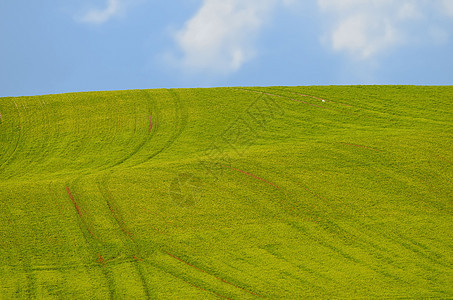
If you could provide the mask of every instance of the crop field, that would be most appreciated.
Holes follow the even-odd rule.
[[[219,299],[388,298],[453,298],[453,86],[346,86],[314,87],[268,87],[140,90],[78,93],[27,97],[0,98],[0,299],[31,298],[66,299]]]

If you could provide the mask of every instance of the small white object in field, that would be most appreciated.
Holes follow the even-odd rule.
[[[325,100],[322,100],[322,102],[325,102]]]

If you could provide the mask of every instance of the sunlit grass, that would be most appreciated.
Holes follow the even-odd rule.
[[[0,99],[0,298],[174,298],[342,298],[453,297],[452,223],[453,167],[453,87],[371,86],[332,87],[275,87],[151,90],[81,93]]]

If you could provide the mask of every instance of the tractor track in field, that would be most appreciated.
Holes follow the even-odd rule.
[[[106,203],[110,211],[110,214],[116,222],[118,227],[121,231],[123,235],[122,242],[124,246],[130,253],[133,259],[131,263],[135,269],[140,280],[140,284],[147,299],[151,299],[151,292],[148,286],[144,272],[140,264],[143,260],[139,254],[138,247],[135,240],[134,236],[132,232],[128,227],[123,217],[119,207],[116,203],[112,194],[108,188],[107,181],[105,178],[104,180],[98,181],[97,186],[100,193],[102,197]]]
[[[0,169],[13,158],[17,151],[20,141],[22,137],[22,129],[23,131],[22,124],[21,115],[17,104],[14,100],[13,102],[15,105],[17,111],[19,127],[19,132],[18,137],[13,150],[12,152],[5,160],[1,165],[0,163]]]
[[[185,129],[187,125],[188,121],[188,117],[186,109],[183,109],[181,101],[179,97],[176,92],[171,89],[166,91],[171,95],[175,104],[175,119],[178,121],[177,130],[173,132],[172,136],[168,139],[162,147],[146,157],[143,161],[135,163],[130,167],[133,167],[142,164],[152,159],[169,148],[180,136]],[[154,124],[154,122],[149,124],[149,129],[148,127],[149,134],[145,140],[136,147],[134,151],[129,154],[113,165],[100,170],[102,171],[116,167],[124,163],[132,158],[136,154],[155,136],[150,134],[153,132],[152,127],[156,130],[158,124]],[[149,120],[153,120],[151,114]]]
[[[331,251],[337,255],[342,257],[351,263],[365,266],[376,273],[405,285],[410,286],[410,282],[404,280],[398,276],[391,274],[385,270],[374,266],[365,262],[361,259],[356,258],[345,251],[333,245],[327,240],[323,238],[309,233],[303,228],[299,225],[293,222],[288,223],[298,231],[304,236],[310,240]]]
[[[435,264],[439,267],[446,269],[450,271],[453,270],[453,266],[441,260],[446,258],[435,251],[429,249],[428,247],[408,237],[397,232],[393,233],[394,232],[387,233],[382,230],[378,231],[375,229],[370,227],[370,225],[363,223],[360,219],[355,221],[360,226],[373,233],[386,239],[387,241],[396,246],[401,250],[409,252]],[[432,271],[434,266],[430,265],[428,268],[425,264],[416,263],[418,264],[415,264],[426,271]],[[403,270],[403,266],[398,265],[393,259],[389,258],[392,262],[388,263],[396,268]],[[385,253],[391,253],[388,249]],[[440,271],[437,268],[436,271]],[[410,283],[404,282],[408,284]]]
[[[359,235],[355,234],[336,224],[331,219],[321,218],[318,223],[324,231],[336,236],[345,242],[353,240],[356,245],[363,251],[377,260],[383,262],[387,265],[391,266],[396,269],[402,270],[403,266],[399,264],[390,253],[392,252],[389,248],[381,246],[373,242],[370,233],[366,235],[370,237],[367,239]],[[392,237],[383,231],[378,231],[359,221],[359,225],[369,232],[385,238],[385,239],[398,247],[402,250],[409,251],[425,259],[451,270],[453,268],[440,260],[442,256],[417,242],[404,236],[395,233],[396,237]],[[347,259],[352,259],[354,263],[360,263],[366,266],[371,270],[386,277],[409,286],[410,283],[397,276],[356,259],[352,256],[341,250],[335,247],[330,245],[328,241],[320,237],[312,237],[311,239],[320,245],[328,248]],[[293,222],[286,220],[288,224],[301,231],[305,236],[310,237],[308,233]],[[418,265],[429,272],[425,265]],[[401,242],[406,239],[408,242]],[[417,249],[418,246],[422,249]],[[357,222],[358,220],[353,221]]]
[[[81,208],[78,204],[73,195],[69,187],[67,185],[66,187],[66,191],[78,215],[78,217],[81,222],[86,230],[92,237],[93,238],[100,241],[100,240],[95,233],[94,235],[94,230],[90,228],[90,227],[87,220],[84,217],[84,213]]]
[[[181,101],[179,97],[172,89],[166,90],[171,94],[175,104],[175,117],[178,122],[177,129],[172,135],[165,143],[160,149],[155,151],[143,160],[132,165],[129,167],[134,167],[142,164],[152,159],[169,148],[170,148],[173,143],[180,137],[182,133],[185,129],[188,123],[188,119],[187,110],[183,109]],[[122,164],[131,158],[142,149],[145,145],[150,140],[153,135],[149,135],[133,152],[115,164],[99,171],[103,171],[108,169],[112,169]],[[155,125],[153,122],[153,129],[156,130],[158,125],[157,121]],[[152,130],[148,133],[150,133],[154,130]]]
[[[102,196],[102,197],[106,204],[109,209],[111,215],[124,235],[133,240],[134,238],[124,219],[118,206],[115,201],[111,192],[104,181],[104,185],[99,182],[97,184],[98,190]]]
[[[298,99],[293,98],[291,97],[278,94],[270,93],[265,91],[261,91],[244,88],[234,88],[237,90],[245,91],[262,94],[281,98],[301,103],[315,107],[327,110],[338,112],[349,115],[358,116],[360,116],[358,114],[349,112],[348,111],[340,110],[315,104],[311,103]],[[334,101],[330,101],[314,96],[307,95],[301,94],[297,94],[300,96],[312,98],[322,100],[326,102],[332,102]]]
[[[226,299],[233,300],[232,298],[228,298],[228,297],[222,295],[215,292],[211,291],[208,290],[198,286],[182,278],[178,277],[178,279],[179,279],[194,287],[203,291],[211,293],[221,298]]]
[[[325,217],[321,218],[317,216],[318,221],[315,221],[325,232],[335,236],[339,239],[345,242],[353,240],[356,245],[365,252],[379,260],[398,269],[402,269],[393,258],[388,254],[392,251],[384,247],[380,246],[373,242],[371,238],[367,240],[360,236],[349,231],[335,223],[332,220]],[[327,247],[346,258],[352,257],[342,251],[338,251],[328,246],[328,242],[321,242],[320,237],[313,241],[319,242],[320,245]],[[324,201],[324,203],[328,203],[329,200],[325,198],[305,187],[302,187],[311,193],[319,199]],[[388,277],[396,278],[396,277],[380,270],[376,270],[370,265],[369,267],[374,271]],[[383,236],[390,240],[387,236],[379,232],[378,235]],[[392,242],[397,242],[393,238]],[[395,245],[400,245],[399,243],[395,243]],[[289,225],[293,225],[290,221]]]
[[[280,189],[282,188],[277,185],[264,179],[253,174],[236,168],[230,166],[224,165],[222,165],[222,167],[231,169],[249,176],[266,183],[278,189]]]
[[[42,124],[43,131],[47,131],[43,138],[42,138],[40,151],[37,152],[41,153],[41,154],[40,158],[39,155],[36,160],[37,162],[41,162],[47,159],[48,158],[47,156],[46,149],[49,149],[50,132],[51,130],[50,119],[48,110],[45,109],[45,104],[42,103],[44,102],[40,102],[41,105],[38,107],[36,109],[42,118],[43,121]]]
[[[148,134],[131,152],[127,154],[112,164],[100,165],[93,171],[88,174],[93,174],[105,171],[111,169],[121,165],[126,162],[137,154],[155,135]],[[135,122],[133,134],[130,138],[127,144],[132,144],[134,137],[137,132],[137,105],[134,108],[135,113],[134,114],[134,124]],[[117,120],[115,128],[115,132],[110,139],[110,142],[106,144],[112,143],[116,136],[119,129],[118,127],[120,123],[119,115],[119,111],[117,109],[117,114],[116,116]],[[149,104],[153,107],[147,107],[153,111],[157,110],[154,106],[156,105],[151,101]],[[149,98],[147,95],[145,98]]]
[[[148,125],[148,134],[144,140],[134,149],[134,151],[117,163],[111,167],[111,168],[119,166],[133,157],[141,150],[145,147],[145,145],[155,137],[155,134],[152,134],[152,127],[151,123],[153,114],[159,121],[160,117],[160,111],[155,100],[154,102],[154,99],[149,101],[149,116],[148,118],[150,123]],[[145,99],[147,99],[151,98],[149,94],[145,91],[141,91],[144,95]],[[137,114],[135,117],[135,124],[134,133],[136,132],[137,128]],[[140,163],[139,163],[135,165],[142,164]]]
[[[115,277],[113,272],[111,269],[111,265],[126,264],[131,264],[136,269],[140,284],[147,299],[151,299],[151,294],[146,282],[146,278],[142,269],[139,264],[142,260],[136,257],[139,257],[133,236],[123,220],[117,207],[105,198],[103,193],[100,189],[101,196],[107,201],[107,206],[110,212],[110,216],[114,219],[123,235],[122,243],[127,252],[119,256],[119,258],[124,257],[118,261],[118,257],[108,258],[104,257],[103,252],[105,251],[104,247],[108,247],[105,241],[101,240],[98,236],[94,234],[84,217],[84,211],[77,202],[71,190],[66,186],[67,193],[81,221],[81,225],[82,233],[89,231],[90,235],[83,234],[84,238],[91,249],[91,251],[95,259],[96,264],[100,267],[108,285],[110,296],[110,298],[115,299],[117,298],[117,292],[115,286]],[[96,242],[92,243],[93,238]]]
[[[212,276],[218,280],[232,286],[236,288],[244,291],[252,295],[257,296],[262,298],[266,298],[265,297],[261,295],[251,291],[239,286],[232,283],[222,278],[212,274],[188,262],[169,252],[164,250],[163,252],[170,256],[171,257],[191,267],[201,272],[209,275]]]
[[[107,145],[113,144],[118,135],[118,133],[120,129],[120,117],[119,108],[120,107],[116,106],[116,111],[112,112],[107,119],[109,124],[116,124],[113,126],[108,126],[110,130],[110,132],[113,131],[113,134],[109,134],[111,137],[108,143],[105,144],[109,144]],[[114,118],[116,117],[116,123],[114,119]]]
[[[312,98],[318,100],[330,103],[333,103],[341,105],[348,107],[354,108],[354,106],[347,104],[339,102],[326,99],[311,95],[305,94],[300,93],[289,90],[287,90],[275,88],[271,87],[273,88],[269,88],[272,90],[284,92],[286,92],[304,97]]]
[[[328,218],[329,214],[334,214],[334,211],[329,211],[329,206],[330,200],[322,196],[303,185],[303,188],[327,205],[324,210],[327,208],[323,215],[315,213],[317,219],[316,223],[319,228],[330,235],[334,236],[347,245],[351,241],[364,252],[378,260],[383,262],[387,265],[392,266],[393,268],[402,270],[402,266],[393,257],[389,248],[381,246],[373,242],[373,238],[367,234],[370,238],[365,238],[352,232],[343,226],[340,226],[334,222],[334,220]],[[322,246],[355,263],[360,263],[365,265],[373,271],[393,280],[409,285],[409,282],[404,281],[398,276],[365,263],[337,247],[330,245],[329,241],[320,236],[313,236],[299,225],[286,218],[282,220],[315,242]],[[383,233],[372,230],[366,226],[363,226],[364,232],[370,231],[368,232],[382,236],[396,245],[401,246],[396,239],[391,239]]]
[[[130,256],[135,258],[130,261],[136,269],[141,282],[141,285],[147,298],[151,298],[151,293],[148,287],[145,274],[139,264],[144,260],[136,258],[141,256],[137,252],[137,246],[132,233],[127,226],[108,188],[98,183],[98,188],[100,193],[104,199],[112,217],[114,219],[123,235],[123,244],[130,252],[135,254]],[[141,164],[153,158],[164,151],[169,148],[182,133],[186,127],[188,117],[186,111],[182,109],[182,105],[178,95],[173,90],[168,90],[174,100],[175,106],[175,117],[178,122],[177,129],[162,147],[147,157],[144,161],[134,164],[134,166]],[[81,223],[82,228],[86,228],[82,232],[88,232],[90,237],[100,241],[88,224],[85,219],[83,210],[78,203],[68,185],[66,191],[73,205]],[[107,269],[109,260],[105,259],[102,255],[102,251],[92,249],[96,252],[97,262],[101,267],[109,285],[111,298],[115,298],[114,279],[112,272]],[[93,172],[96,173],[111,169],[122,164],[128,160],[141,150],[144,146],[154,135],[148,135],[146,139],[131,153],[112,166]],[[148,130],[149,133],[156,128],[152,122],[152,116],[150,115],[149,120],[150,122]],[[79,175],[80,178],[87,174]],[[155,229],[162,234],[164,233],[157,229]],[[92,244],[87,240],[87,244]],[[85,235],[85,239],[89,239]]]
[[[188,115],[187,108],[183,108],[182,102],[178,94],[172,89],[168,89],[167,92],[170,93],[174,101],[176,109],[176,120],[178,121],[177,130],[173,132],[173,134],[167,141],[161,149],[148,156],[145,161],[145,162],[150,160],[154,158],[161,153],[170,148],[173,144],[182,134],[187,126],[188,122]]]
[[[387,234],[383,233],[382,236],[391,241],[396,245],[401,246],[407,250],[437,265],[450,270],[453,270],[453,265],[446,263],[441,259],[445,260],[445,256],[435,252],[436,251],[431,250],[425,245],[412,239],[406,235],[401,234],[396,232],[392,232]]]
[[[277,259],[285,262],[304,272],[316,277],[318,278],[313,280],[326,280],[332,282],[336,282],[336,281],[332,279],[332,278],[315,271],[306,266],[300,265],[300,263],[295,263],[287,259],[287,258],[268,248],[263,248],[265,251]],[[308,284],[314,287],[319,290],[322,290],[322,288],[316,284],[309,281],[308,280],[298,279],[300,281],[304,283],[304,284]],[[292,277],[296,274],[288,274],[289,277]]]
[[[298,102],[316,107],[324,109],[331,109],[326,107],[307,102],[297,99],[286,96],[281,95],[267,92],[265,91],[261,91],[243,88],[237,88],[237,90],[245,91],[262,94],[286,99]]]
[[[48,111],[43,106],[42,102],[39,102],[39,106],[37,105],[31,108],[29,108],[24,105],[21,106],[24,110],[24,114],[20,114],[19,119],[21,131],[24,127],[28,129],[29,133],[21,138],[30,138],[28,137],[36,138],[34,143],[39,145],[39,148],[34,149],[31,151],[24,146],[21,150],[23,154],[24,151],[29,152],[29,157],[32,158],[27,165],[20,169],[20,171],[16,171],[13,175],[15,176],[22,175],[28,172],[31,165],[44,161],[48,158],[46,150],[49,149],[50,131],[50,120]],[[33,121],[40,118],[41,122],[38,126],[41,125],[40,132],[42,134],[36,135],[32,132],[36,127],[36,122]],[[21,109],[20,105],[16,105],[16,109]],[[19,146],[16,146],[16,151]]]
[[[186,275],[182,276],[174,271],[167,268],[155,262],[147,260],[145,260],[145,263],[163,272],[172,276],[177,279],[182,281],[190,285],[191,286],[203,291],[210,293],[224,299],[235,299],[223,295],[213,290],[209,290],[208,287],[204,288],[192,282],[197,280],[191,277]],[[191,281],[188,280],[187,277],[190,277]],[[209,284],[204,284],[207,285]]]
[[[80,152],[71,154],[73,155],[68,155],[70,150],[75,150],[73,149],[81,148],[80,145],[82,145],[84,141],[89,141],[90,135],[89,131],[85,132],[84,136],[80,136],[80,124],[83,119],[77,114],[81,112],[75,108],[73,101],[68,101],[68,105],[71,109],[67,109],[71,112],[72,119],[68,120],[68,126],[72,130],[68,133],[73,137],[79,137],[79,139],[66,139],[64,147],[62,146],[59,154],[63,157],[72,157],[80,155]],[[78,145],[80,147],[74,147]]]
[[[23,243],[23,238],[19,241],[21,242],[17,241],[15,243],[18,250],[15,254],[19,257],[19,265],[23,270],[25,276],[26,282],[25,281],[26,287],[25,292],[29,299],[33,299],[36,294],[38,287],[38,281],[30,259],[29,255],[26,254],[26,249]],[[7,202],[0,202],[0,207],[2,211],[6,213],[10,222],[14,226],[10,227],[11,229],[11,234],[15,239],[19,237],[23,234],[23,230],[19,230],[21,222],[18,222],[12,213],[10,208]],[[8,266],[14,267],[14,265],[9,262]]]

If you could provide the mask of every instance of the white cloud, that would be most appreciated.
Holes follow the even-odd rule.
[[[451,0],[440,0],[443,13],[447,15],[448,16],[453,17],[453,1]]]
[[[388,20],[381,20],[362,14],[355,14],[341,21],[337,28],[333,30],[331,38],[332,46],[334,50],[340,51],[344,50],[353,54],[357,54],[364,59],[372,56],[394,44],[398,42],[398,35],[395,31],[395,29]]]
[[[116,16],[122,11],[123,7],[123,3],[119,0],[107,0],[107,6],[103,9],[92,9],[85,14],[85,15],[80,18],[80,21],[87,23],[97,24],[101,24],[106,22],[112,18],[112,17]]]
[[[182,52],[182,57],[180,63],[186,70],[194,70],[218,73],[227,73],[236,71],[247,61],[251,59],[255,53],[252,41],[257,37],[271,10],[278,0],[204,0],[200,9],[174,37]],[[284,0],[284,5],[289,5],[291,1]]]
[[[440,15],[438,9],[442,8],[443,14],[453,16],[453,0],[311,0],[313,5],[318,5],[320,11],[314,12],[320,19],[324,32],[319,34],[323,42],[335,52],[344,53],[361,63],[365,61],[376,62],[380,55],[387,53],[402,46],[428,44],[441,44],[447,41],[450,34],[444,27],[433,20]],[[184,70],[226,74],[236,71],[256,55],[255,41],[278,4],[290,9],[302,2],[295,0],[203,0],[200,8],[173,37],[182,55],[176,60],[177,66],[182,66]],[[314,26],[312,30],[319,30]]]
[[[335,51],[342,51],[360,59],[368,59],[396,46],[405,43],[407,33],[405,32],[403,24],[410,20],[414,20],[424,17],[420,11],[419,1],[415,0],[318,0],[318,5],[323,13],[329,18],[324,17],[329,28],[328,33],[325,39]]]

